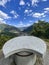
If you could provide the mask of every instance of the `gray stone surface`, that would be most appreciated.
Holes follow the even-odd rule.
[[[0,65],[16,65],[12,62],[12,58],[10,62],[9,58],[5,59],[3,55],[2,51],[0,51]],[[46,55],[44,59],[44,65],[49,65],[49,50],[48,48]],[[41,61],[38,59],[35,65],[42,65]]]
[[[0,53],[0,65],[11,65],[12,61],[12,59],[7,58],[5,59],[3,54],[1,50]]]
[[[45,65],[49,65],[49,50],[48,48],[46,55],[44,59],[44,63]]]

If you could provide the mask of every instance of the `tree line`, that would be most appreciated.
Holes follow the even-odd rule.
[[[39,20],[38,23],[34,23],[33,26],[32,30],[30,31],[30,35],[32,35],[42,38],[48,38],[49,40],[49,22],[47,22]]]

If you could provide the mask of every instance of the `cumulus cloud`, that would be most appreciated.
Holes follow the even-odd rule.
[[[30,3],[29,2],[25,3],[29,6],[30,6]]]
[[[25,13],[28,13],[29,11],[27,9],[23,12]]]
[[[37,5],[40,1],[41,0],[34,0],[30,0],[32,4],[32,6],[37,6]],[[28,4],[26,5],[30,6],[30,3],[28,1],[26,4],[24,0],[20,0],[20,1],[19,5],[23,5]],[[41,1],[45,2],[48,0],[42,0]]]
[[[3,23],[7,24],[6,23],[6,22],[4,21],[8,19],[12,17],[8,16],[9,15],[4,12],[0,10],[0,24]]]
[[[28,23],[24,24],[21,20],[17,25],[14,26],[19,27],[27,27],[31,25],[32,24]]]
[[[25,4],[24,0],[20,0],[19,6],[20,5],[25,5]]]
[[[44,13],[48,13],[49,11],[49,7],[45,8],[44,9]]]
[[[15,14],[17,13],[13,10],[9,13]]]
[[[0,0],[0,5],[4,7],[6,6],[4,5],[8,2],[10,2],[10,0]]]
[[[0,18],[0,24],[4,23],[5,24],[7,23],[3,20],[5,19]]]
[[[24,27],[24,25],[22,21],[21,21],[15,26],[18,27]]]
[[[9,13],[13,14],[14,18],[18,18],[19,15],[13,10]]]
[[[32,4],[32,6],[37,6],[37,4],[41,1],[39,0],[31,0]],[[48,0],[41,0],[42,2],[46,2]]]
[[[32,6],[37,6],[37,3],[40,1],[38,0],[31,0],[32,4]]]
[[[30,9],[31,10],[25,9],[24,13],[31,13],[33,11]]]
[[[34,13],[33,16],[34,17],[36,18],[45,17],[45,13]]]
[[[31,10],[25,9],[24,13],[28,15],[26,16],[29,16],[37,18],[46,17],[46,12],[49,11],[49,8],[45,8],[43,12],[42,13],[38,12],[35,12],[35,13],[30,9]]]
[[[0,18],[7,19],[12,18],[9,16],[7,16],[9,15],[0,10]]]
[[[49,11],[49,6],[48,8],[44,8],[45,11]]]

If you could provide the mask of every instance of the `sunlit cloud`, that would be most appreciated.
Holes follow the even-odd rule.
[[[49,11],[49,7],[45,8],[44,9],[44,13],[48,13]]]
[[[31,13],[33,11],[30,9],[31,10],[25,9],[24,13]]]
[[[45,17],[45,13],[34,13],[33,16],[34,17],[36,18]]]
[[[12,1],[10,0],[0,0],[0,5],[4,7],[5,7],[5,5],[6,3]]]
[[[19,15],[13,10],[9,13],[13,14],[14,17],[12,18],[18,18]]]
[[[19,6],[20,5],[25,5],[25,4],[24,0],[20,0]]]
[[[49,7],[43,9],[46,11],[49,11]]]
[[[32,6],[38,6],[38,3],[41,1],[39,0],[31,0],[32,4]],[[46,2],[48,0],[41,0],[42,2]]]
[[[17,25],[14,26],[19,27],[27,27],[31,25],[32,24],[28,23],[24,24],[21,20]]]
[[[12,18],[9,16],[7,16],[9,15],[4,12],[0,10],[0,18],[7,19]]]
[[[32,4],[32,6],[37,6],[37,5],[39,1],[40,0],[31,0]]]
[[[17,26],[18,27],[22,27],[29,26],[35,22],[37,22],[38,18],[39,20],[43,19],[47,20],[48,19],[49,20],[48,18],[49,14],[49,7],[48,0],[0,0],[0,23],[4,22],[5,23]],[[46,4],[48,5],[45,5]],[[43,5],[43,6],[42,7],[42,5]],[[45,8],[44,9],[44,7],[45,7]]]
[[[27,9],[23,12],[25,13],[28,13],[29,11]]]
[[[5,19],[6,20],[10,18],[12,17],[8,16],[9,15],[4,12],[0,10],[0,24],[4,23],[5,25],[6,23]]]
[[[30,4],[29,2],[25,3],[28,5],[29,8]]]
[[[3,20],[5,19],[0,18],[0,24],[4,24],[2,23],[6,24],[7,23]]]

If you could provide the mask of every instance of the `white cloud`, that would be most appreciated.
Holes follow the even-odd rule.
[[[20,0],[19,6],[20,5],[25,5],[25,4],[24,0]]]
[[[27,14],[32,12],[31,8],[30,10],[26,9],[24,12],[24,13],[28,13]]]
[[[45,17],[45,13],[34,13],[33,16],[34,17],[38,18],[43,17]]]
[[[6,22],[4,21],[8,19],[12,17],[8,16],[9,15],[4,12],[0,10],[0,24],[3,23],[7,24],[6,23]]]
[[[27,27],[31,25],[32,24],[28,23],[24,24],[21,20],[19,23],[20,24],[14,25],[17,27]]]
[[[27,2],[26,4],[29,6],[30,6],[30,3]]]
[[[44,13],[48,13],[49,11],[49,6],[48,8],[44,8]]]
[[[23,12],[25,13],[28,13],[29,11],[27,9]]]
[[[9,13],[13,14],[14,18],[18,18],[19,15],[13,10]]]
[[[5,19],[0,18],[0,24],[4,23],[5,24],[7,23],[3,20]]]
[[[0,18],[7,19],[12,17],[9,16],[7,16],[9,15],[0,10]]]
[[[41,1],[39,0],[31,0],[32,4],[32,6],[37,6],[37,4]],[[41,0],[42,2],[46,2],[48,0]]]
[[[28,16],[33,16],[33,12],[32,12],[27,15]]]
[[[24,27],[24,25],[22,21],[21,21],[15,26],[18,27]]]
[[[31,8],[29,11],[30,12],[32,12]]]
[[[13,9],[10,13],[14,14],[15,12]]]
[[[4,7],[6,6],[4,5],[8,2],[10,2],[10,0],[0,0],[0,5]]]
[[[44,13],[48,12],[46,10],[49,10],[49,9],[48,7],[45,11],[41,13],[39,12],[35,12],[35,13],[31,10],[27,10],[27,9],[23,12],[27,14],[27,16],[29,16],[37,18],[46,17],[46,14]]]
[[[14,18],[18,18],[18,15],[14,15]]]
[[[37,6],[37,3],[40,1],[38,0],[31,0],[32,4],[32,6]]]
[[[46,15],[41,16],[44,17],[46,17]]]
[[[49,11],[49,6],[48,8],[44,8],[45,11]]]
[[[47,13],[49,11],[44,11],[44,13]]]

